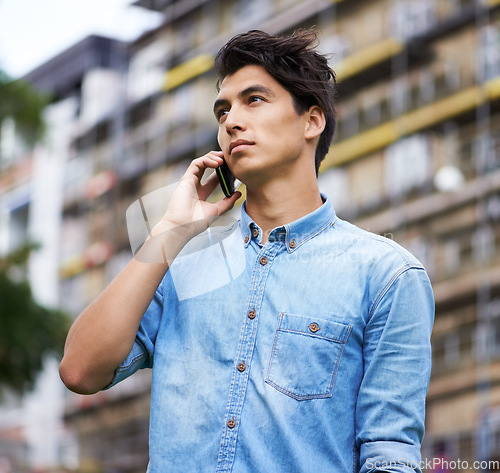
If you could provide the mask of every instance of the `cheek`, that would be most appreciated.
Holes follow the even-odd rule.
[[[305,131],[305,127],[302,120],[298,120],[296,116],[291,117],[287,116],[280,122],[281,135],[283,139],[291,144],[296,145],[304,141]]]
[[[294,108],[291,106],[285,111],[287,112],[282,114],[278,117],[275,117],[274,121],[282,130],[286,130],[286,132],[289,136],[293,136],[297,138],[304,134],[305,126],[304,117],[298,115]]]
[[[222,146],[225,143],[227,145],[231,137],[230,136],[227,132],[223,124],[218,127],[217,138],[218,144]]]

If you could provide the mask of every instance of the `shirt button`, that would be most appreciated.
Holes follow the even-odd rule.
[[[249,239],[249,236],[247,236],[244,238],[244,242],[245,244],[248,243]]]
[[[256,237],[258,236],[259,232],[257,228],[254,228],[252,232],[253,236]]]
[[[295,248],[296,244],[295,239],[292,239],[289,244],[290,248]]]
[[[312,323],[308,326],[311,332],[314,333],[320,330],[320,328],[318,324],[316,323]]]
[[[265,266],[267,263],[267,257],[265,256],[261,256],[263,257],[260,257],[259,261],[262,266]]]
[[[242,362],[237,365],[237,368],[239,372],[244,372],[246,368],[246,366],[244,362]]]
[[[252,320],[256,317],[256,313],[254,309],[253,309],[248,312],[248,317]]]
[[[231,429],[233,429],[235,427],[236,423],[233,417],[232,419],[231,419],[227,422],[227,426]]]

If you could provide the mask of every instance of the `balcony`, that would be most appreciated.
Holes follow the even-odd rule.
[[[472,86],[429,104],[403,114],[392,120],[342,140],[333,144],[322,165],[322,169],[326,169],[332,166],[339,166],[384,148],[403,137],[435,126],[448,120],[458,118],[474,112],[476,108],[487,103],[497,102],[500,98],[500,77],[480,85]]]

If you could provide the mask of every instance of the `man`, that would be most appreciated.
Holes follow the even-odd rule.
[[[361,230],[337,217],[330,201],[318,191],[317,170],[329,147],[335,124],[333,74],[325,58],[314,50],[316,36],[311,30],[280,38],[253,31],[235,37],[216,55],[219,93],[213,109],[219,124],[218,139],[222,152],[213,151],[193,161],[176,188],[164,216],[141,251],[160,247],[166,263],[145,263],[135,257],[99,298],[82,313],[70,331],[60,371],[65,384],[76,392],[91,393],[112,386],[140,368],[153,367],[150,437],[150,473],[177,472],[284,472],[420,471],[420,445],[424,430],[424,405],[430,372],[430,336],[434,308],[430,283],[422,265],[396,243]],[[202,185],[203,171],[221,166],[224,157],[233,174],[247,185],[247,198],[241,209],[239,228],[223,241],[223,251],[179,254],[215,218],[233,206],[240,192],[213,204],[206,201],[217,185],[215,173]]]

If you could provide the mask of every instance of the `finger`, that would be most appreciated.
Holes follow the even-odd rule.
[[[198,193],[199,195],[200,200],[207,200],[208,198],[217,187],[219,183],[219,181],[216,172],[213,172],[207,179],[206,181],[201,188],[200,188]]]
[[[239,198],[242,196],[242,193],[238,191],[235,191],[231,197],[226,197],[218,202],[214,204],[217,208],[218,212],[218,216],[219,216],[231,209]]]
[[[191,174],[196,176],[200,181],[202,177],[204,172],[207,168],[215,168],[219,166],[224,162],[222,158],[223,154],[219,152],[212,151],[199,158],[194,159],[191,163],[186,172],[186,174]]]

